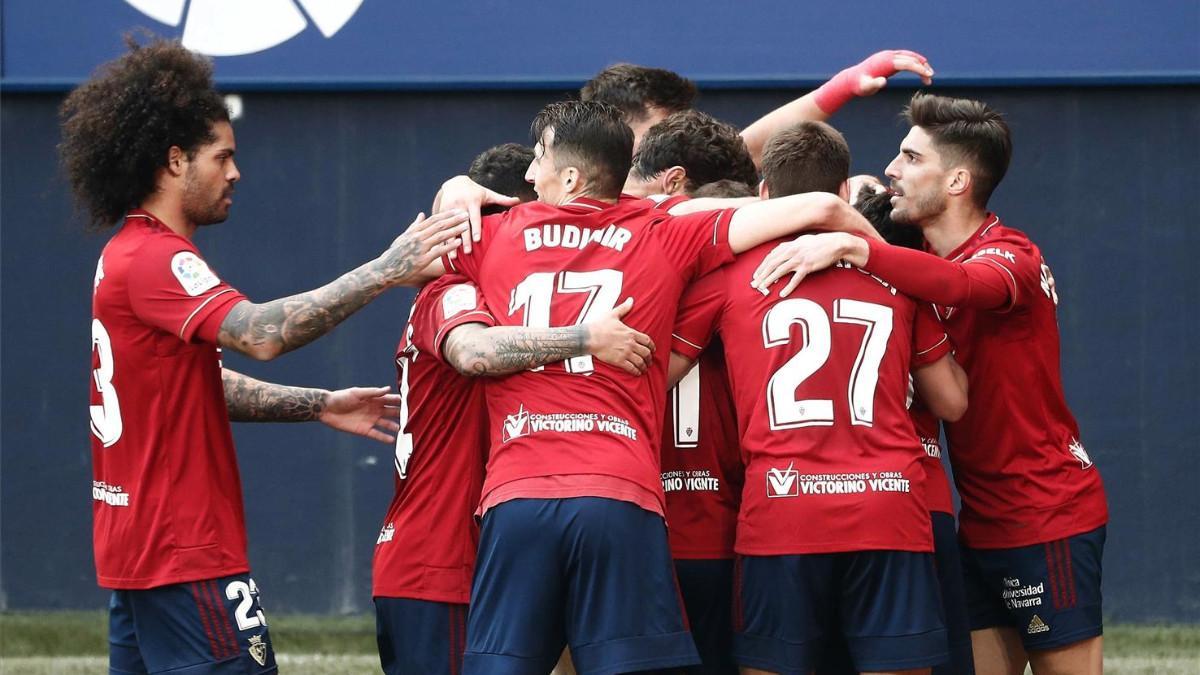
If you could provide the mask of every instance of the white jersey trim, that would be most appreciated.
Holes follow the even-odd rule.
[[[940,346],[948,340],[948,337],[944,332],[942,337],[939,341],[929,348],[925,350],[921,350],[917,352],[917,356],[923,355],[932,351]]]
[[[208,304],[213,300],[223,294],[233,292],[235,290],[231,288],[227,288],[212,295],[199,305],[187,318],[182,325],[178,335],[180,339],[184,339],[184,335],[191,320]]]

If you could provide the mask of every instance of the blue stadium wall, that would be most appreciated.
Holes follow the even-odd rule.
[[[236,124],[242,179],[231,219],[197,234],[197,243],[215,269],[254,299],[265,300],[309,289],[378,254],[428,204],[441,179],[463,171],[476,152],[503,141],[525,141],[532,114],[608,63],[623,60],[675,68],[705,85],[699,107],[741,126],[880,46],[906,46],[926,53],[938,70],[937,92],[982,98],[1007,113],[1015,138],[1014,164],[992,203],[1002,217],[1038,242],[1057,279],[1064,381],[1088,450],[1105,476],[1112,513],[1105,559],[1106,611],[1115,621],[1200,621],[1200,360],[1193,353],[1200,333],[1200,223],[1196,217],[1200,180],[1200,5],[1193,0],[1162,0],[1142,4],[1023,0],[971,5],[919,0],[897,14],[895,2],[797,3],[793,1],[665,3],[607,0],[601,13],[587,5],[447,0],[434,4],[368,0],[332,35],[307,27],[275,49],[215,60],[219,83],[244,97],[244,115]],[[56,166],[57,108],[64,91],[121,50],[121,33],[140,24],[177,38],[201,1],[0,0],[0,440],[0,609],[100,608],[107,596],[95,586],[91,552],[90,442],[87,423],[91,281],[106,234],[83,231]],[[369,609],[370,557],[392,487],[390,447],[309,425],[234,425],[247,508],[251,562],[269,611],[351,612]],[[396,289],[308,348],[263,365],[229,353],[226,364],[263,380],[330,387],[393,382],[393,351],[413,293]],[[833,120],[852,143],[855,172],[881,173],[906,130],[896,117],[915,81],[908,75],[872,99],[852,103]],[[179,7],[175,25],[154,22],[134,6]],[[420,533],[400,534],[419,547]]]
[[[1194,262],[1200,243],[1195,201],[1200,191],[1200,87],[1138,88],[945,89],[940,92],[983,98],[1008,114],[1017,146],[1011,171],[993,199],[994,210],[1040,244],[1057,280],[1065,385],[1089,451],[1104,475],[1112,511],[1105,561],[1106,611],[1114,620],[1200,621],[1198,454],[1200,447],[1200,360],[1194,354],[1200,327],[1200,272]],[[103,607],[106,597],[94,584],[90,545],[89,434],[86,422],[90,294],[96,259],[108,235],[86,233],[75,219],[55,162],[57,94],[6,95],[2,104],[2,240],[2,455],[0,533],[0,605],[9,609]],[[245,116],[236,125],[242,179],[231,219],[197,234],[197,243],[217,271],[254,299],[264,300],[308,289],[378,254],[429,201],[442,178],[462,171],[476,152],[496,142],[526,140],[528,121],[556,92],[244,94]],[[309,425],[234,425],[248,513],[251,562],[270,611],[345,612],[369,609],[370,558],[392,487],[390,447]],[[329,387],[384,384],[394,381],[392,357],[412,292],[392,291],[312,346],[265,364],[227,353],[227,365],[264,380]],[[895,116],[911,91],[896,90],[849,105],[835,120],[852,144],[855,172],[881,172],[905,131]],[[699,107],[741,125],[795,95],[795,91],[704,91]],[[408,545],[421,546],[421,533],[404,533]],[[460,489],[451,477],[444,490]]]

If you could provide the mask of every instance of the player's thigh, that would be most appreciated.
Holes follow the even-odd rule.
[[[147,671],[140,654],[133,615],[133,609],[129,602],[128,595],[129,591],[115,589],[110,596],[108,640],[109,646],[109,675],[145,675]]]
[[[1030,664],[1035,675],[1100,675],[1103,671],[1103,638],[1099,636],[1056,648],[1029,652]]]
[[[670,555],[665,524],[661,516],[625,501],[587,497],[560,500],[558,507],[566,529],[561,545],[567,564],[567,585],[565,615],[567,636],[575,666],[581,673],[604,672],[628,673],[699,664],[699,658],[688,630]]]
[[[1024,675],[1027,657],[1019,635],[1015,628],[1005,626],[996,626],[972,631],[971,635],[975,669],[976,675]]]
[[[939,587],[932,553],[901,551],[859,551],[841,554],[841,568],[838,580],[838,615],[856,668],[861,672],[892,672],[926,668],[942,663],[949,658],[943,622]]]
[[[559,556],[559,543],[563,535],[563,527],[555,507],[556,500],[515,499],[487,510],[482,523],[467,624],[467,643],[462,673],[485,675],[543,675],[550,671],[561,655],[565,641],[562,619],[564,597],[563,564]]]
[[[741,667],[775,673],[808,674],[820,661],[826,640],[837,632],[835,598],[837,553],[777,556],[739,556],[736,562],[734,576],[734,659]]]
[[[733,559],[712,559],[694,560],[676,559],[675,568],[693,639],[701,658],[702,664],[685,670],[688,675],[731,675],[739,672],[732,656],[732,617]]]
[[[246,573],[232,576],[127,592],[139,651],[149,674],[169,672],[173,675],[208,675],[273,673],[277,671],[274,654],[255,582]]]
[[[1014,628],[1020,636],[1026,652],[1055,649],[1100,636],[1103,631],[1101,581],[1101,561],[1106,529],[1102,528],[1059,540],[1028,546],[1003,549],[981,549],[963,548],[964,566],[968,571],[973,570],[982,591],[990,596],[991,606],[1000,606],[1005,614],[1003,624]],[[976,624],[972,617],[973,629],[987,627]]]
[[[971,629],[967,605],[965,584],[954,516],[948,513],[932,512],[931,518],[935,544],[935,560],[950,657],[946,663],[936,666],[932,669],[933,675],[974,675],[974,660],[972,650]]]
[[[467,605],[425,601],[413,599],[375,597],[377,637],[381,666],[386,675],[405,675],[411,673],[420,673],[430,675],[456,675],[461,672],[465,641]]]

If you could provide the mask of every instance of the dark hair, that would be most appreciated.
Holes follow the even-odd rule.
[[[467,173],[474,182],[504,195],[518,197],[523,202],[534,201],[537,197],[532,185],[525,180],[525,175],[535,155],[531,148],[515,143],[507,143],[490,148],[479,154],[472,162]],[[485,210],[497,212],[504,208],[485,207]]]
[[[616,107],[596,101],[562,101],[547,105],[535,118],[530,129],[534,143],[540,143],[546,130],[553,128],[554,136],[551,146],[555,154],[556,168],[575,166],[593,186],[598,198],[615,198],[619,196],[629,172],[633,148],[633,132]]]
[[[836,129],[822,122],[805,121],[783,130],[772,136],[764,147],[761,165],[764,181],[772,198],[808,192],[825,192],[837,194],[842,183],[848,179],[850,166],[850,150],[843,136]]]
[[[647,108],[656,107],[671,113],[689,109],[696,98],[697,88],[693,82],[669,70],[641,66],[625,63],[619,63],[606,68],[585,84],[579,92],[582,101],[598,101],[614,105],[622,111],[627,120],[640,121],[648,116]]]
[[[81,211],[86,211],[89,224],[98,227],[111,226],[156,189],[156,170],[167,165],[169,149],[176,145],[192,157],[199,147],[215,140],[211,125],[230,119],[222,96],[213,87],[211,62],[173,41],[157,40],[141,46],[128,36],[129,53],[104,65],[88,80],[69,94],[59,109],[62,139],[58,147],[62,165]]]
[[[1000,113],[979,101],[938,96],[917,92],[902,114],[912,126],[919,127],[930,135],[936,148],[943,157],[943,164],[946,168],[961,163],[966,163],[972,174],[972,197],[979,206],[984,206],[1005,175],[1011,159],[1012,145],[1009,127]]]
[[[875,228],[888,244],[919,250],[923,249],[923,235],[919,227],[894,222],[891,218],[892,207],[890,202],[891,194],[886,192],[877,194],[868,186],[863,186],[860,190],[855,207]]]
[[[673,114],[649,128],[643,138],[633,161],[632,169],[635,176],[646,181],[674,166],[682,166],[686,171],[686,191],[690,193],[698,186],[722,179],[730,179],[754,186],[758,180],[758,173],[748,150],[737,129],[700,111],[688,110]]]
[[[695,198],[729,198],[752,197],[757,195],[756,189],[740,181],[724,179],[702,185],[692,192],[691,196]]]

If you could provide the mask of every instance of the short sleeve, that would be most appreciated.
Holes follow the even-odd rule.
[[[474,283],[478,283],[480,270],[487,250],[496,233],[512,211],[512,209],[503,213],[483,216],[481,220],[481,240],[477,242],[472,242],[472,251],[466,254],[462,248],[457,249],[453,258],[448,254],[442,256],[442,260],[446,273],[459,275]]]
[[[417,298],[411,322],[412,332],[411,342],[419,352],[431,354],[444,363],[442,347],[446,338],[454,328],[469,323],[479,323],[491,327],[497,323],[475,285],[460,275],[446,275],[437,280]]]
[[[725,304],[725,281],[723,271],[717,270],[702,277],[688,287],[683,294],[672,334],[672,350],[693,360],[697,359],[713,338]]]
[[[670,216],[656,224],[656,230],[669,261],[673,262],[685,280],[689,281],[702,276],[733,260],[734,254],[728,243],[729,228],[734,212],[732,208],[677,216]]]
[[[913,334],[913,351],[911,365],[913,369],[932,364],[951,352],[952,346],[947,334],[928,303],[918,302],[914,316]]]
[[[246,299],[244,295],[220,279],[210,268],[194,247],[183,238],[174,236],[155,236],[138,249],[129,268],[128,294],[133,313],[142,321],[174,335],[187,342],[197,341],[215,343],[220,324],[233,306]]]
[[[1003,271],[1003,278],[1009,290],[1010,303],[994,311],[1002,312],[1011,310],[1029,303],[1039,291],[1041,283],[1041,259],[1028,240],[1021,237],[1002,236],[989,241],[973,253],[964,263],[990,265]]]

